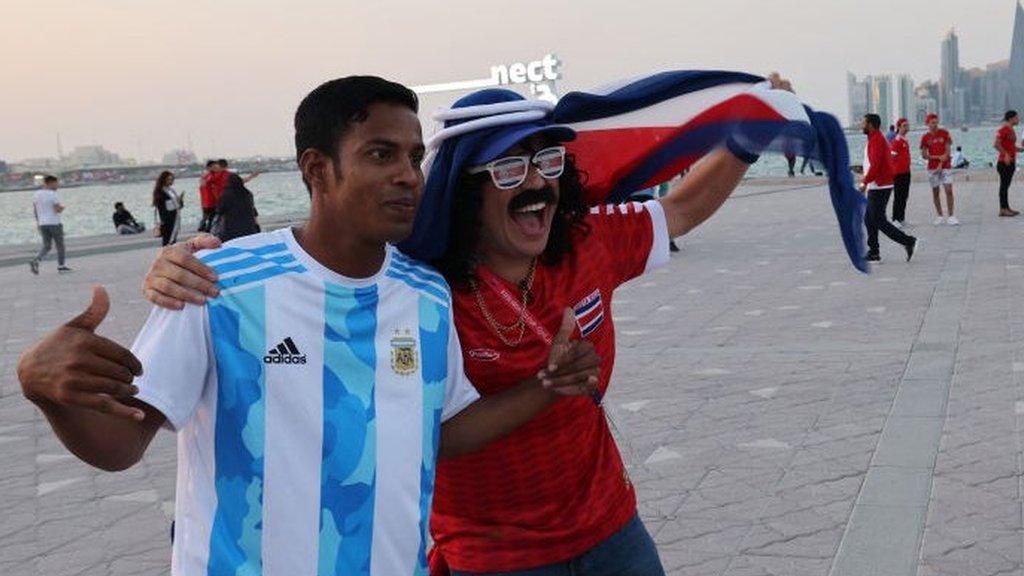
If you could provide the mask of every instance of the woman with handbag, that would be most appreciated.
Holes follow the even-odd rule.
[[[158,215],[160,235],[162,239],[162,245],[166,246],[176,241],[180,225],[180,214],[182,206],[182,197],[177,194],[172,185],[175,179],[173,173],[165,170],[159,176],[154,186],[152,203]]]

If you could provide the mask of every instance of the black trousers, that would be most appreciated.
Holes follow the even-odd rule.
[[[895,242],[905,246],[910,244],[915,240],[894,226],[886,217],[886,208],[893,189],[890,187],[879,189],[868,190],[868,203],[865,220],[868,236],[868,242],[869,254],[879,254],[878,232],[881,232]]]
[[[996,166],[999,176],[1000,183],[999,188],[999,193],[1000,209],[1009,209],[1008,196],[1008,191],[1012,181],[1016,168],[1015,163],[1005,164],[998,161]]]
[[[209,232],[216,212],[216,207],[206,208],[205,207],[201,209],[203,214],[198,229],[199,232]]]
[[[160,226],[162,242],[162,246],[166,246],[176,241],[178,220],[178,211],[160,211],[159,215],[160,219]]]
[[[905,214],[911,181],[911,173],[907,173],[895,175],[894,180],[893,206],[892,213],[892,221],[905,222]]]

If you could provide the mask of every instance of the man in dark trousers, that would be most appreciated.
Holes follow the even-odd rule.
[[[910,146],[906,136],[909,130],[909,124],[906,118],[900,118],[896,125],[896,135],[891,143],[891,150],[894,172],[894,202],[892,212],[892,221],[896,227],[903,229],[905,225],[905,214],[911,181],[911,163]]]
[[[1015,217],[1021,213],[1009,207],[1008,192],[1016,167],[1016,156],[1018,151],[1024,150],[1017,145],[1017,136],[1014,128],[1019,124],[1019,116],[1016,110],[1009,110],[1005,113],[1003,124],[997,132],[993,147],[997,150],[998,154],[996,166],[1000,183],[999,187],[1000,217]]]
[[[894,177],[890,147],[880,130],[881,120],[878,115],[873,113],[864,115],[862,129],[867,138],[864,160],[864,177],[859,189],[868,195],[868,203],[865,221],[868,233],[868,248],[867,261],[881,264],[878,240],[879,231],[905,248],[907,261],[912,259],[917,243],[917,239],[904,233],[893,225],[887,218],[886,211],[888,200],[893,190]]]

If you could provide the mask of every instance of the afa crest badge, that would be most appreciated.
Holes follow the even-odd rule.
[[[392,367],[395,373],[401,375],[409,375],[415,373],[418,367],[417,342],[415,338],[411,335],[409,330],[405,330],[403,333],[396,331],[394,336],[391,340],[391,361]]]

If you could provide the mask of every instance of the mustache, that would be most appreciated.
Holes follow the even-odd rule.
[[[548,204],[553,204],[557,201],[554,192],[548,187],[534,190],[529,190],[522,192],[516,196],[510,201],[509,208],[512,211],[518,210],[519,208],[540,202]]]

